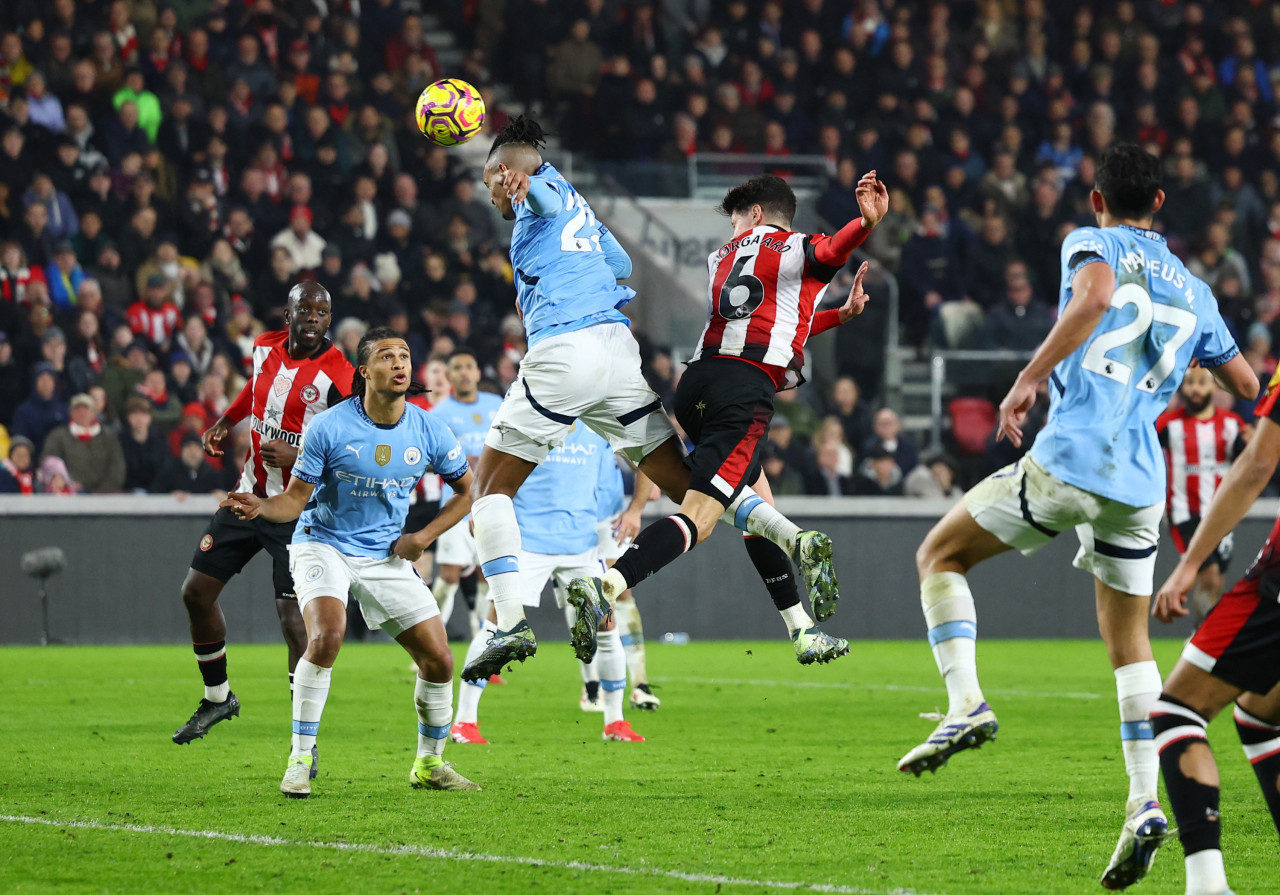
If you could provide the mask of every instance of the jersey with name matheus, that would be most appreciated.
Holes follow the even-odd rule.
[[[527,201],[514,205],[516,220],[511,240],[510,257],[515,273],[517,297],[530,347],[547,337],[605,323],[630,324],[619,309],[634,297],[635,291],[618,283],[600,243],[608,229],[598,222],[588,203],[552,165],[543,163],[530,179],[545,184],[560,200],[559,210],[543,217],[533,213]]]
[[[574,555],[589,551],[597,545],[597,488],[602,463],[615,464],[607,441],[579,422],[571,427],[564,444],[551,450],[545,461],[533,470],[517,492],[514,505],[521,535],[521,547],[528,552],[547,555]]]
[[[406,402],[404,414],[394,426],[371,422],[359,397],[352,397],[317,417],[306,431],[302,447],[292,475],[317,487],[298,521],[292,540],[326,543],[346,555],[380,558],[387,557],[405,522],[414,487],[425,472],[434,471],[451,484],[470,470],[461,445],[445,425],[422,409]]]
[[[496,413],[502,402],[502,397],[486,392],[479,392],[475,401],[469,403],[463,402],[452,396],[444,399],[433,406],[429,412],[436,418],[444,422],[460,443],[469,462],[474,464],[483,450],[485,439]]]
[[[1090,337],[1052,371],[1049,384],[1050,406],[1047,424],[1037,436],[1030,455],[1059,479],[1089,492],[1135,507],[1145,507],[1163,502],[1166,480],[1164,459],[1154,424],[1176,391],[1193,357],[1207,368],[1225,364],[1239,352],[1208,286],[1189,272],[1158,233],[1125,225],[1103,228],[1083,227],[1066,236],[1061,251],[1063,275],[1058,309],[1062,314],[1073,297],[1072,280],[1081,269],[1093,263],[1107,263],[1115,272],[1116,288],[1109,305]]]

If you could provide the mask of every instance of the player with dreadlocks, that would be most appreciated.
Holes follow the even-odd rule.
[[[477,551],[497,617],[497,629],[485,649],[464,668],[462,678],[472,682],[498,672],[510,660],[522,661],[536,652],[536,641],[524,617],[519,561],[521,538],[512,499],[521,485],[578,420],[598,433],[679,503],[690,483],[682,446],[658,398],[642,377],[638,347],[621,309],[636,293],[618,282],[631,274],[631,260],[613,235],[595,217],[588,203],[555,168],[541,158],[546,137],[538,123],[523,115],[510,122],[495,140],[483,172],[492,201],[506,219],[516,221],[509,251],[516,279],[517,301],[527,333],[529,351],[494,420],[476,468],[473,514]],[[823,618],[833,612],[838,596],[828,537],[818,532],[803,532],[747,486],[726,506],[724,521],[774,542],[795,559]],[[709,537],[718,514],[696,521],[680,512],[649,527],[635,544],[647,561],[639,581]],[[584,592],[569,597],[580,615],[573,642],[580,659],[588,662],[595,653],[595,632],[611,610],[611,594],[600,599]]]
[[[258,518],[278,523],[297,521],[290,547],[290,566],[307,635],[307,647],[295,673],[292,750],[280,790],[290,798],[309,797],[314,747],[333,669],[346,629],[348,593],[355,595],[370,629],[383,628],[407,650],[418,669],[414,698],[418,719],[418,747],[408,781],[413,787],[455,790],[480,788],[453,770],[441,757],[452,719],[452,657],[436,601],[412,565],[429,545],[469,511],[472,474],[460,444],[444,424],[405,398],[426,390],[412,379],[409,345],[390,328],[377,327],[362,336],[350,397],[315,419],[308,428],[287,489],[267,499],[250,493],[233,493],[221,504],[246,521]],[[424,529],[402,535],[412,492],[427,471],[437,472],[456,493]]]

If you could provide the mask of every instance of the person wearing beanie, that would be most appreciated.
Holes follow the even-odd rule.
[[[111,429],[103,426],[97,418],[92,397],[83,393],[72,397],[70,404],[70,422],[52,430],[44,443],[43,458],[58,457],[64,461],[69,475],[85,493],[115,493],[123,490],[125,475],[125,460],[118,437]]]

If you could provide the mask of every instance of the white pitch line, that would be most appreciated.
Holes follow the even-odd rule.
[[[731,685],[815,689],[833,689],[853,691],[862,690],[893,692],[934,693],[943,690],[941,686],[934,687],[907,685],[879,684],[859,684],[844,682],[812,681],[784,681],[761,679],[708,678],[694,677],[652,677],[650,681],[662,683],[682,683],[712,685]],[[984,693],[992,695],[1012,697],[1092,700],[1102,698],[1100,694],[1088,692],[1033,691],[1020,689],[984,689]]]
[[[650,867],[613,866],[579,861],[560,861],[518,856],[495,855],[417,845],[382,846],[374,844],[296,840],[272,836],[241,834],[210,830],[187,830],[154,825],[112,824],[91,820],[60,820],[52,818],[15,815],[0,815],[0,822],[115,832],[155,834],[270,847],[302,847],[396,856],[410,856],[459,861],[517,865],[623,875],[657,877],[693,882],[834,893],[838,895],[924,895],[913,890],[898,888],[888,890],[829,884],[751,879]]]

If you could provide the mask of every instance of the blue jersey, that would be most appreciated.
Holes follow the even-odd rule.
[[[316,416],[304,433],[304,439],[292,475],[317,487],[298,520],[292,540],[327,543],[345,555],[386,558],[403,528],[414,487],[425,472],[434,471],[451,484],[470,470],[462,448],[448,428],[421,408],[408,403],[399,422],[388,427],[369,420],[360,398],[353,397]]]
[[[570,429],[564,444],[551,450],[546,459],[528,477],[517,492],[514,503],[524,551],[546,555],[581,554],[597,545],[597,487],[602,462],[616,467],[608,442],[579,422]]]
[[[1059,310],[1063,311],[1072,297],[1072,277],[1088,263],[1107,263],[1115,271],[1117,288],[1106,311],[1089,339],[1055,367],[1050,379],[1050,407],[1047,425],[1037,436],[1030,455],[1061,480],[1087,491],[1139,508],[1163,502],[1166,483],[1165,465],[1154,424],[1176,391],[1193,356],[1207,367],[1223,365],[1239,352],[1223,321],[1213,294],[1206,284],[1192,275],[1156,232],[1123,225],[1103,229],[1089,227],[1075,230],[1064,241],[1061,253],[1063,271]]]
[[[625,510],[625,489],[621,470],[614,455],[609,453],[608,458],[600,463],[600,473],[596,487],[597,519],[602,520],[610,519]]]
[[[547,337],[603,323],[630,323],[619,309],[635,296],[634,290],[619,284],[600,242],[609,232],[599,223],[583,197],[549,164],[541,165],[530,180],[535,184],[545,184],[560,201],[559,208],[540,216],[534,213],[528,201],[515,205],[516,219],[509,252],[516,277],[517,297],[530,347]]]
[[[434,405],[429,413],[444,422],[460,443],[469,462],[473,464],[482,452],[485,440],[493,419],[502,402],[502,397],[486,392],[478,392],[475,402],[465,403],[451,396]]]

